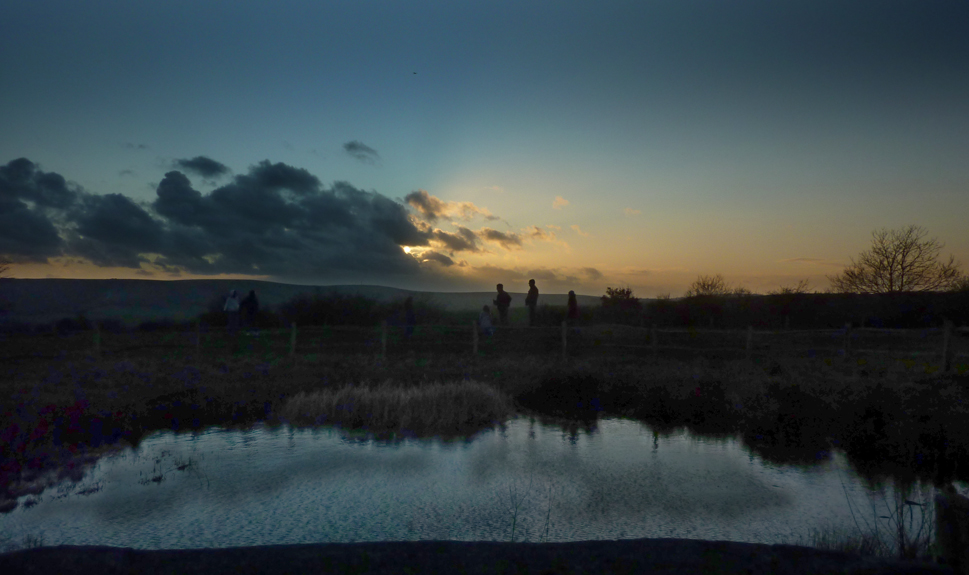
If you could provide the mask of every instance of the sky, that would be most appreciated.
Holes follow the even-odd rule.
[[[362,283],[431,291],[526,290],[529,277],[545,292],[601,295],[607,286],[630,286],[638,296],[681,295],[698,275],[722,274],[730,284],[762,293],[806,279],[817,290],[870,244],[873,230],[919,224],[969,268],[969,4],[962,0],[610,1],[364,2],[220,0],[0,0],[0,254],[14,262],[7,276],[29,277],[186,279],[246,277],[318,285]]]

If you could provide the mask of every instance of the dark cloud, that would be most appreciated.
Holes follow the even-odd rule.
[[[282,164],[263,162],[252,167],[247,175],[236,176],[232,182],[205,195],[193,189],[183,173],[169,172],[158,188],[154,209],[182,228],[182,233],[201,237],[184,237],[178,258],[167,256],[163,263],[182,266],[191,271],[254,273],[292,277],[297,275],[326,276],[345,272],[401,274],[419,273],[419,263],[402,251],[401,246],[426,246],[430,235],[413,225],[404,206],[374,192],[362,191],[345,182],[338,182],[328,189],[307,171]],[[184,248],[196,245],[208,245],[206,254],[190,253]]]
[[[72,218],[76,224],[75,231],[82,237],[130,251],[133,255],[146,252],[157,252],[163,248],[165,232],[163,225],[130,199],[120,194],[109,194],[104,196],[90,195],[83,198],[78,209]]]
[[[97,265],[137,268],[149,261],[169,274],[183,271],[196,274],[256,273],[294,280],[389,279],[422,273],[420,261],[404,252],[402,246],[427,246],[434,233],[429,227],[415,225],[407,207],[375,192],[362,191],[343,181],[326,187],[308,171],[279,163],[261,162],[206,195],[196,189],[182,171],[169,171],[156,188],[156,199],[149,205],[141,205],[121,194],[93,195],[68,184],[57,174],[41,172],[30,160],[19,159],[0,167],[0,254],[42,262],[53,256],[87,259]],[[428,259],[447,266],[450,258],[432,254]],[[475,238],[469,229],[453,235],[458,238]]]
[[[415,209],[427,220],[433,223],[439,219],[444,213],[447,207],[447,203],[431,195],[426,190],[418,190],[408,194],[404,197],[404,201]]]
[[[139,144],[127,142],[122,145],[127,149],[132,150],[138,150],[140,151],[149,149],[147,145],[143,144]]]
[[[487,227],[478,230],[478,236],[484,240],[496,243],[509,250],[522,248],[522,239],[520,235],[510,232],[501,232]]]
[[[0,196],[0,254],[9,255],[17,259],[43,262],[48,258],[59,255],[62,247],[62,241],[53,223],[42,213],[17,200],[9,201]]]
[[[59,212],[73,206],[81,193],[80,189],[67,183],[63,177],[55,173],[42,171],[37,165],[24,157],[9,162],[0,168],[0,254],[9,255],[18,260],[33,261],[45,261],[49,257],[60,255],[64,243],[54,223]]]
[[[547,269],[536,269],[534,270],[528,270],[525,275],[528,275],[530,279],[534,279],[538,282],[545,281],[555,282],[563,280],[555,271]]]
[[[372,164],[379,159],[379,155],[376,150],[358,141],[354,140],[343,144],[343,148],[348,154],[356,159],[366,163]]]
[[[41,171],[37,165],[25,158],[20,158],[10,162],[4,166],[0,167],[0,200],[14,200],[18,199],[33,202],[39,207],[64,209],[72,205],[80,193],[79,189],[68,185],[63,177],[55,173]]]
[[[251,167],[249,175],[237,178],[237,182],[251,182],[251,185],[276,191],[287,190],[300,194],[306,194],[318,191],[321,185],[320,180],[304,169],[294,167],[281,163],[272,164],[267,159]]]
[[[455,262],[449,257],[436,251],[429,251],[422,253],[421,258],[422,262],[435,262],[447,267],[455,265]]]
[[[590,280],[595,281],[601,279],[602,275],[600,271],[595,268],[589,267],[585,267],[580,271]]]
[[[119,177],[120,176],[134,176],[135,172],[134,171],[129,169],[125,169],[118,172]]]
[[[447,202],[431,195],[426,190],[417,190],[406,195],[403,200],[413,208],[426,220],[432,223],[444,217],[469,221],[479,214],[488,221],[501,220],[498,216],[492,215],[486,208],[481,208],[470,202]]]
[[[188,171],[199,175],[210,180],[227,174],[230,172],[229,168],[223,164],[205,156],[197,156],[190,159],[183,159],[175,160],[172,164],[174,168]]]
[[[449,251],[454,252],[468,251],[474,253],[481,251],[477,244],[477,236],[472,230],[458,225],[458,233],[447,232],[439,229],[433,231],[433,240],[440,243]]]

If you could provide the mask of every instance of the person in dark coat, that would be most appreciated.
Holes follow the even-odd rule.
[[[535,326],[535,308],[536,308],[539,295],[534,279],[529,279],[529,289],[526,297],[525,304],[528,308],[529,326]]]
[[[240,306],[241,316],[243,327],[249,327],[254,325],[255,317],[258,312],[259,307],[259,303],[254,290],[250,290],[249,294],[241,301]]]
[[[579,318],[579,311],[575,292],[570,290],[568,294],[567,309],[567,315],[566,319],[569,326],[574,326]]]
[[[498,311],[499,320],[499,324],[504,326],[508,325],[508,311],[512,298],[503,288],[503,284],[497,284],[497,290],[498,292],[497,297],[493,302]]]

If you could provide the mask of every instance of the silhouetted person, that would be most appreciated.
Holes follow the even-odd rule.
[[[413,307],[413,297],[407,297],[404,303],[405,321],[405,333],[407,338],[411,337],[414,331],[416,323],[416,316]]]
[[[241,301],[240,306],[241,317],[243,326],[248,327],[254,325],[256,316],[259,308],[259,303],[254,290],[251,290],[247,296]]]
[[[478,319],[478,325],[479,331],[482,335],[491,336],[494,332],[493,324],[489,306],[484,305]]]
[[[224,306],[224,310],[227,315],[227,324],[230,331],[234,331],[238,329],[239,325],[239,319],[240,301],[236,290],[232,290],[226,300]]]
[[[493,302],[498,311],[499,320],[499,324],[503,326],[508,325],[508,311],[512,298],[503,288],[503,284],[497,284],[497,290],[498,292],[497,297]]]
[[[528,308],[529,326],[534,326],[535,322],[535,310],[539,296],[539,292],[535,284],[535,279],[529,279],[529,289],[526,297],[525,304]]]
[[[574,326],[579,318],[579,311],[575,292],[570,290],[568,294],[566,322],[570,326]]]

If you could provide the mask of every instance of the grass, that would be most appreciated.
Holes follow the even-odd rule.
[[[846,451],[861,473],[873,476],[900,468],[914,470],[919,476],[969,477],[969,428],[963,424],[969,412],[969,375],[941,374],[911,360],[779,357],[754,361],[626,355],[561,359],[557,355],[473,357],[468,354],[405,354],[382,359],[374,354],[287,356],[243,348],[235,355],[192,355],[193,350],[173,349],[110,358],[22,360],[0,365],[0,461],[0,501],[11,482],[25,483],[41,469],[59,466],[72,458],[120,440],[136,445],[145,434],[161,429],[191,429],[208,425],[245,426],[260,421],[305,425],[330,424],[376,432],[421,436],[480,429],[517,413],[561,416],[575,421],[606,414],[636,418],[665,433],[681,426],[703,434],[739,434],[748,447],[768,461],[810,463],[822,460],[833,445]]]
[[[388,382],[380,385],[349,385],[310,392],[301,392],[285,401],[278,413],[279,418],[301,425],[335,424],[343,427],[364,429],[378,433],[396,433],[415,436],[438,435],[457,435],[506,421],[515,412],[510,398],[492,385],[473,381],[457,381],[422,385],[415,387],[402,387]]]

